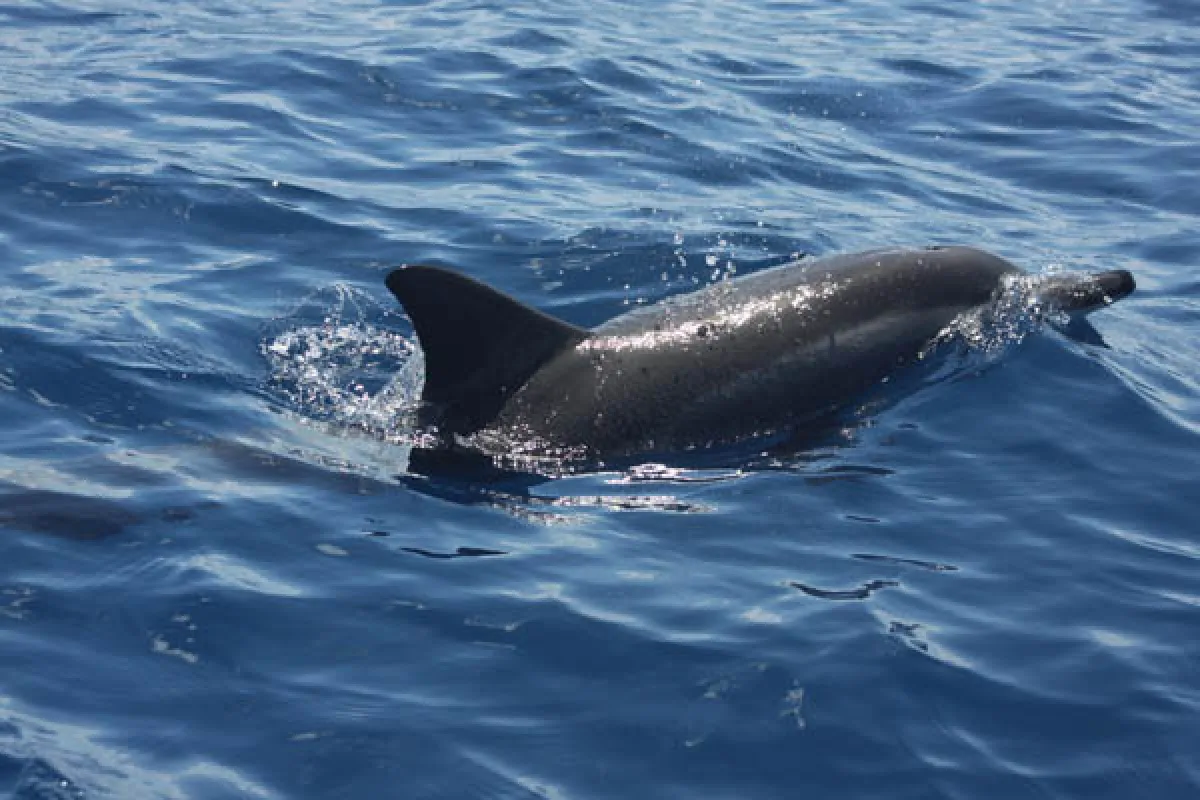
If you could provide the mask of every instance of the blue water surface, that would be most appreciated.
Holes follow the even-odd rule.
[[[0,796],[28,798],[1160,798],[1200,797],[1200,11],[1186,0],[734,2],[171,0],[0,3]],[[1049,330],[1002,346],[1000,355],[867,408],[806,451],[747,463],[652,466],[478,485],[410,470],[403,412],[420,378],[411,329],[381,284],[391,265],[428,260],[454,266],[574,323],[591,326],[637,305],[794,256],[933,242],[981,245],[1032,270],[1130,268],[1138,293],[1092,318],[1109,347],[1081,344]]]

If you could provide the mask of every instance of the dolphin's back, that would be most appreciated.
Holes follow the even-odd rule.
[[[503,426],[533,433],[552,442],[587,442],[592,452],[604,455],[705,446],[714,442],[766,434],[829,411],[915,357],[924,345],[964,310],[989,301],[1004,274],[1017,271],[1010,262],[967,247],[917,251],[885,250],[792,263],[715,285],[620,316],[595,329],[592,336],[549,361],[508,404],[497,421]]]
[[[964,247],[933,247],[921,250],[885,249],[796,261],[715,284],[695,292],[674,296],[612,319],[594,330],[595,335],[620,335],[658,326],[735,317],[744,309],[758,308],[771,299],[787,300],[795,311],[808,306],[838,307],[852,316],[863,316],[889,309],[947,305],[967,307],[988,301],[1003,275],[1021,271],[1008,261],[976,249]],[[780,322],[789,316],[787,305],[778,307]],[[805,327],[810,320],[799,320]]]

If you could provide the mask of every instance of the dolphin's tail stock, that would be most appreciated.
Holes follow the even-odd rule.
[[[1042,299],[1057,309],[1076,315],[1085,315],[1115,302],[1131,294],[1136,286],[1133,276],[1128,270],[1113,270],[1084,276],[1068,274],[1047,277],[1039,286],[1037,292]]]

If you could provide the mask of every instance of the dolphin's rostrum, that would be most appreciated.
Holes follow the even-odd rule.
[[[426,375],[418,423],[435,428],[448,441],[467,436],[541,453],[562,452],[601,458],[702,447],[787,431],[841,409],[898,368],[910,363],[961,314],[991,303],[1019,269],[1002,258],[969,247],[933,247],[925,249],[892,249],[798,261],[723,282],[621,315],[591,330],[569,325],[465,276],[440,267],[407,265],[390,272],[385,282],[409,315],[425,355]],[[1132,293],[1135,283],[1129,271],[1117,270],[1091,275],[1046,276],[1035,285],[1038,302],[1078,317]]]

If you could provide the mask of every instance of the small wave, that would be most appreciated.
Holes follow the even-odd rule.
[[[865,600],[880,589],[891,588],[899,586],[897,581],[877,579],[869,581],[861,586],[856,588],[841,590],[824,589],[793,581],[789,582],[789,585],[807,595],[821,599],[832,600]]]

